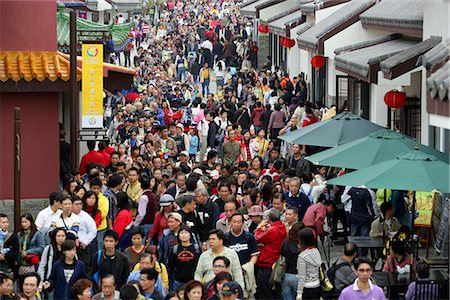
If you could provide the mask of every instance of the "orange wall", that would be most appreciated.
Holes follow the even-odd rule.
[[[51,192],[59,190],[59,134],[58,111],[58,93],[23,93],[0,93],[0,139],[1,143],[0,150],[0,200],[13,199],[13,153],[13,133],[14,107],[18,105],[21,109],[21,117],[22,121],[21,128],[21,173],[21,199],[47,198]]]
[[[1,30],[0,39],[0,51],[56,51],[57,47],[56,18],[56,13],[57,9],[56,0],[0,0],[0,26]]]

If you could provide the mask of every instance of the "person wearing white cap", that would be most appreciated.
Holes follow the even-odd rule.
[[[188,150],[190,146],[189,137],[185,132],[185,129],[183,124],[179,123],[176,126],[176,130],[177,134],[181,135],[183,142],[183,151],[187,151]]]
[[[179,157],[179,161],[175,163],[175,167],[180,168],[184,167],[188,167],[189,169],[189,174],[192,170],[192,164],[189,160],[189,153],[185,150],[181,152]]]
[[[160,197],[159,201],[159,205],[161,208],[160,212],[156,213],[153,225],[149,233],[147,240],[147,244],[150,245],[149,243],[153,238],[156,234],[159,241],[163,234],[164,230],[168,228],[168,218],[170,214],[176,210],[174,202],[175,202],[174,197],[168,194],[165,194]]]
[[[170,227],[164,230],[158,245],[159,252],[159,256],[158,260],[166,265],[168,264],[169,253],[172,253],[173,248],[178,242],[178,235],[180,227],[182,224],[182,217],[178,212],[173,212],[169,214],[167,226]]]

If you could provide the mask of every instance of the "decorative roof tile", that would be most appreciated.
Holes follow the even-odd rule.
[[[70,63],[57,52],[0,52],[0,81],[5,82],[11,79],[16,82],[23,80],[30,82],[35,79],[41,82],[47,79],[53,82],[59,79],[67,82],[70,78]],[[81,69],[77,67],[77,80],[81,80]]]

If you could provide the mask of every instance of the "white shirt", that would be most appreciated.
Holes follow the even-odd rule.
[[[97,234],[97,229],[96,224],[93,218],[86,212],[82,210],[81,210],[79,214],[76,216],[78,216],[80,220],[80,224],[78,232],[78,236],[80,243],[82,243],[86,245],[89,245],[96,236]]]
[[[202,43],[201,48],[210,50],[211,54],[213,50],[213,44],[208,40],[206,40]]]
[[[205,120],[202,120],[198,125],[197,129],[199,130],[197,131],[200,131],[202,136],[204,137],[208,136],[209,124],[209,122]]]
[[[63,211],[59,209],[55,212],[54,213],[50,206],[49,206],[39,212],[36,218],[35,223],[37,230],[46,229],[50,228],[51,226],[52,221],[55,217],[59,217],[59,216],[62,212]]]
[[[341,197],[341,201],[344,205],[344,209],[347,213],[351,213],[352,207],[352,203],[350,195],[348,193],[352,187],[348,186],[346,186],[344,191]],[[373,208],[375,213],[375,216],[378,215],[378,210],[376,200],[376,196],[375,192],[371,189],[367,188],[371,196]],[[363,187],[357,187],[360,188],[365,188]]]

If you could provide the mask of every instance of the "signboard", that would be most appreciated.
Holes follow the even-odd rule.
[[[82,116],[82,128],[103,128],[103,44],[82,44],[82,108],[81,112]]]
[[[417,218],[416,218],[414,222],[415,226],[428,227],[432,226],[432,219],[434,207],[435,197],[435,193],[431,192],[416,192],[416,210],[419,214]]]

